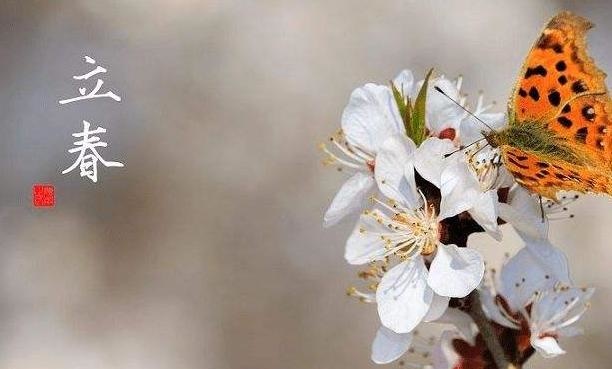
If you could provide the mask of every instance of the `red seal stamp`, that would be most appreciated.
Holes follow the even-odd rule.
[[[34,207],[54,207],[55,203],[55,190],[53,185],[47,184],[35,184],[32,188],[32,203]]]

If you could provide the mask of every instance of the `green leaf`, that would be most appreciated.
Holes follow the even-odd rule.
[[[426,139],[426,127],[425,123],[426,109],[426,102],[429,80],[433,72],[433,68],[428,71],[428,72],[424,80],[424,82],[416,98],[412,112],[410,128],[411,135],[410,136],[417,146],[421,144]]]
[[[406,131],[407,136],[412,137],[411,126],[411,107],[409,99],[407,99],[392,81],[390,83],[394,98],[397,106]]]

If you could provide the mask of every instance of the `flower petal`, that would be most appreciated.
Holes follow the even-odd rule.
[[[414,166],[418,173],[425,179],[439,188],[441,180],[441,176],[444,166],[445,154],[452,152],[455,148],[453,142],[447,139],[440,139],[436,137],[432,137],[427,139],[420,145],[415,154]]]
[[[482,306],[483,310],[488,318],[501,325],[513,329],[518,329],[521,327],[519,325],[509,320],[505,315],[501,313],[500,308],[496,303],[496,297],[489,288],[479,288],[480,299]]]
[[[442,200],[441,201],[439,218],[442,219],[448,218],[470,209],[480,200],[482,192],[479,183],[475,176],[471,173],[463,156],[464,154],[461,152],[451,156],[446,163],[444,170],[442,171],[440,188]]]
[[[459,129],[459,135],[463,145],[468,145],[478,140],[483,138],[482,131],[488,132],[489,128],[485,126],[480,122],[468,115],[461,121]],[[484,113],[476,115],[490,127],[497,131],[501,130],[506,124],[505,113]]]
[[[427,125],[433,137],[436,136],[445,129],[452,128],[458,132],[461,120],[466,113],[463,110],[447,97],[435,90],[436,86],[457,102],[460,98],[458,90],[455,83],[442,76],[431,80],[428,86],[426,111]],[[416,85],[419,90],[422,85],[423,80]]]
[[[559,328],[570,327],[578,321],[586,311],[590,300],[595,290],[594,288],[581,288],[571,287],[573,288],[549,290],[540,293],[533,303],[529,319],[531,336],[540,337],[552,331],[556,336],[560,336]]]
[[[414,86],[414,76],[410,70],[403,70],[393,79],[393,83],[396,87],[402,93],[404,97],[410,97]]]
[[[496,240],[501,241],[502,238],[502,234],[497,221],[498,217],[498,195],[496,190],[491,190],[480,194],[479,198],[468,212],[477,223],[490,235]]]
[[[464,340],[468,341],[471,345],[475,345],[475,338],[478,332],[478,329],[475,324],[472,318],[466,313],[456,308],[448,308],[445,312],[435,323],[451,324],[460,332]]]
[[[531,339],[531,344],[536,350],[539,353],[546,358],[551,358],[565,353],[565,351],[559,346],[557,341],[554,337],[547,337]]]
[[[549,221],[545,217],[543,222],[542,220],[541,209],[537,199],[527,190],[521,186],[517,186],[510,191],[508,198],[508,203],[502,203],[498,204],[499,217],[512,225],[523,239],[547,239]]]
[[[430,322],[435,321],[441,317],[446,311],[449,305],[450,297],[442,296],[434,293],[431,305],[426,315],[423,319],[424,322]]]
[[[433,292],[427,285],[427,271],[422,257],[417,256],[395,266],[384,275],[376,291],[376,298],[379,316],[383,325],[397,333],[407,333],[413,330],[422,320],[429,310],[433,296]]]
[[[412,333],[408,333],[398,334],[383,326],[381,326],[378,330],[372,345],[371,360],[377,364],[387,364],[401,357],[408,349],[412,341],[413,335]]]
[[[534,261],[537,263],[540,268],[550,273],[551,278],[557,283],[560,283],[566,285],[574,285],[570,277],[568,259],[564,252],[550,243],[550,241],[541,239],[531,240],[527,239],[525,242],[526,247],[530,252]]]
[[[455,245],[447,245],[439,244],[436,255],[430,267],[428,279],[428,284],[438,295],[461,298],[466,296],[479,285],[484,275],[484,261],[482,256],[478,251],[467,248],[460,248]]]
[[[350,97],[349,102],[342,115],[342,121],[341,126],[349,143],[370,154],[376,155],[381,144],[390,136],[397,133],[403,132],[403,124],[390,87],[369,83],[353,91]]]
[[[404,135],[397,134],[390,137],[383,143],[376,158],[375,172],[375,176],[379,189],[386,197],[396,200],[411,209],[418,207],[421,200],[417,192],[414,174],[410,176],[405,175],[405,171],[411,172],[408,168],[412,168],[416,146],[412,140]]]
[[[509,260],[503,267],[500,274],[500,292],[505,298],[511,310],[517,311],[527,305],[534,295],[536,291],[542,291],[554,288],[556,284],[561,283],[566,285],[571,284],[567,259],[563,252],[551,244],[547,241],[534,241],[531,245],[523,248]]]
[[[367,214],[362,214],[346,244],[345,253],[345,258],[349,264],[358,265],[365,264],[383,258],[386,252],[385,243],[380,236],[380,232],[386,232],[389,230],[377,221],[379,217],[384,219],[385,215],[375,210]]]
[[[357,172],[345,182],[336,195],[324,216],[324,226],[329,227],[336,224],[346,216],[361,211],[364,205],[364,202],[367,198],[375,184],[374,179],[371,175],[366,174],[362,172]]]

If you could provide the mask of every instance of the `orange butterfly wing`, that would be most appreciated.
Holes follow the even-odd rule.
[[[580,96],[566,103],[558,116],[547,122],[548,128],[556,132],[558,136],[563,137],[569,141],[571,147],[580,155],[588,158],[593,165],[603,172],[610,171],[612,167],[612,102],[607,92],[605,94]]]
[[[568,191],[603,193],[612,193],[612,181],[609,176],[604,175],[597,170],[585,170],[585,168],[566,162],[559,162],[542,160],[532,153],[508,146],[503,146],[501,149],[507,169],[511,172],[517,183],[533,192],[545,197],[552,199],[556,199],[556,193],[563,190]]]
[[[527,56],[517,83],[514,89],[509,108],[514,112],[518,121],[543,121],[556,115],[570,99],[587,93],[606,92],[605,79],[606,75],[596,67],[593,60],[587,55],[585,34],[593,25],[585,19],[563,11],[549,22]]]
[[[583,159],[585,165],[580,166],[558,159],[552,160],[509,146],[502,146],[504,162],[517,181],[530,190],[546,197],[555,198],[555,193],[560,190],[570,190],[583,192],[612,193],[612,105],[604,80],[606,75],[596,67],[586,51],[585,32],[593,26],[586,20],[567,12],[562,12],[550,21],[528,55],[510,102],[509,109],[514,118],[511,123],[536,122],[543,124],[555,135],[564,139],[575,155]]]

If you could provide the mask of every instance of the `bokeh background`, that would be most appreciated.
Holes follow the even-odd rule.
[[[343,179],[340,174],[322,166],[315,146],[338,127],[341,112],[352,89],[368,81],[384,82],[406,67],[421,75],[431,66],[451,77],[464,74],[466,90],[475,95],[480,88],[503,109],[521,62],[545,21],[561,9],[571,9],[592,19],[598,26],[590,35],[591,52],[605,70],[612,71],[612,6],[606,1],[370,1],[366,0],[306,1],[138,0],[124,1],[1,1],[0,10],[0,369],[38,368],[127,369],[205,368],[226,369],[375,368],[369,361],[369,346],[378,325],[375,306],[361,304],[344,296],[345,288],[354,282],[357,269],[344,264],[342,246],[352,226],[349,221],[328,231],[321,228],[323,212]],[[598,292],[584,320],[586,335],[563,342],[569,354],[551,361],[531,360],[527,368],[610,368],[612,333],[612,282],[610,236],[612,200],[590,197],[573,204],[574,220],[553,223],[552,238],[570,257],[576,283],[597,286]],[[59,172],[72,163],[70,134],[81,129],[83,118],[107,128],[105,159],[124,161],[126,168],[101,168],[100,182],[95,185],[73,173],[62,176]],[[60,106],[58,100],[78,93],[71,76],[89,71],[82,55],[90,55],[110,71],[104,76],[105,86],[119,94],[124,101],[97,100]],[[502,245],[478,236],[474,241],[494,265],[520,244],[509,229]],[[50,210],[32,209],[30,195],[32,183],[49,182],[56,186],[57,206]]]

